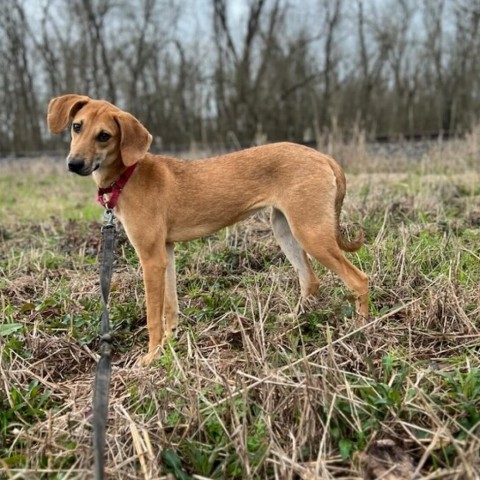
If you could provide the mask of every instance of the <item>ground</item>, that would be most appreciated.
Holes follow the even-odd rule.
[[[114,478],[300,479],[343,479],[380,478],[476,479],[480,477],[480,371],[478,350],[480,345],[480,213],[479,134],[462,140],[434,146],[414,158],[402,151],[372,153],[362,144],[340,146],[333,152],[347,172],[348,192],[342,221],[350,236],[362,225],[368,243],[349,259],[370,276],[372,319],[362,328],[353,316],[352,297],[337,277],[316,264],[322,286],[316,299],[303,304],[298,301],[299,288],[295,273],[275,242],[265,212],[206,239],[176,245],[179,302],[182,313],[177,338],[167,343],[162,359],[149,368],[135,368],[135,360],[147,350],[143,285],[137,257],[120,229],[110,307],[115,343],[107,439],[107,473]],[[91,478],[91,401],[100,308],[98,264],[102,210],[95,202],[93,181],[68,174],[62,162],[45,159],[0,162],[0,300],[2,315],[0,330],[0,464],[5,478]]]

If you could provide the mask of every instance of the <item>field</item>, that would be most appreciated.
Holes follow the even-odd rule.
[[[334,147],[334,153],[347,172],[348,189],[342,222],[353,237],[359,224],[366,231],[367,244],[350,259],[370,276],[372,319],[360,327],[353,314],[351,295],[337,277],[315,264],[322,284],[317,298],[302,304],[298,300],[299,288],[295,274],[272,237],[266,212],[211,237],[176,246],[179,301],[182,313],[177,338],[168,342],[162,359],[150,368],[135,368],[135,360],[147,350],[142,272],[132,248],[120,230],[110,308],[115,344],[107,440],[107,471],[109,478],[142,479],[164,478],[261,479],[480,479],[480,248],[480,130],[461,141],[433,145],[415,158],[405,150],[370,152],[362,142]],[[0,161],[0,360],[0,478],[91,478],[91,408],[92,382],[98,347],[97,331],[100,308],[98,266],[102,210],[94,201],[94,182],[65,173],[63,161]]]

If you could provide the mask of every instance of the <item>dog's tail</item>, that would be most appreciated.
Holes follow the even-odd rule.
[[[363,230],[361,230],[357,238],[352,241],[347,240],[341,231],[340,222],[340,217],[346,190],[346,180],[343,171],[334,160],[327,156],[329,162],[335,176],[336,180],[335,214],[335,218],[336,240],[339,246],[343,251],[350,252],[354,252],[360,249],[363,245],[365,241],[365,236]]]

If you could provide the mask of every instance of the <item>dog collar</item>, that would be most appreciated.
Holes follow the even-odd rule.
[[[104,207],[109,209],[113,209],[116,205],[118,201],[119,196],[130,177],[136,168],[138,164],[137,162],[126,169],[120,177],[108,187],[104,188],[99,187],[97,194],[97,201]],[[111,193],[110,199],[106,201],[104,195]]]

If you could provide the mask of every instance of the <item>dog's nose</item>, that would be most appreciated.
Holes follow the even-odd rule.
[[[72,172],[73,172],[77,173],[83,169],[84,165],[84,160],[76,157],[69,157],[67,160],[68,169]]]

